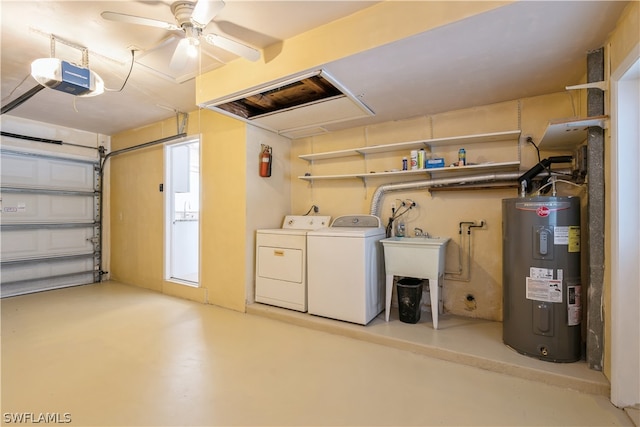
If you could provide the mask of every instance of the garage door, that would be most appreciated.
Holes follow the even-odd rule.
[[[48,154],[46,150],[25,152],[13,148],[0,150],[1,163],[0,174],[0,201],[1,237],[0,260],[2,271],[0,282],[0,293],[2,298],[64,287],[93,283],[99,281],[100,229],[98,218],[99,209],[98,176],[98,156],[96,150],[87,150],[91,155],[87,157],[80,156],[68,157]]]

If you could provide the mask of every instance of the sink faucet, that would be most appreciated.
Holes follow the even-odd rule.
[[[428,232],[424,232],[421,228],[415,227],[414,229],[414,233],[415,237],[423,237],[428,238],[430,237]]]

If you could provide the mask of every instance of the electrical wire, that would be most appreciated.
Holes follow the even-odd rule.
[[[11,97],[18,88],[31,76],[31,74],[27,74],[16,87],[12,90],[10,92],[8,95],[2,98],[2,102],[3,102]]]
[[[545,171],[546,170],[548,174],[548,175],[546,179],[544,179],[544,182],[548,182],[552,175],[551,167],[545,166],[542,162],[539,147],[534,143],[533,138],[529,136],[530,137],[527,137],[526,141],[532,145],[533,145],[537,152],[538,164],[542,165]],[[540,194],[541,189],[546,187],[546,183],[538,190],[538,194]]]
[[[132,49],[130,52],[131,52],[131,64],[127,75],[122,85],[119,90],[105,88],[105,91],[114,92],[121,92],[124,88],[127,83],[132,72],[133,67],[135,62],[135,50]]]
[[[540,151],[538,147],[533,140],[533,138],[531,137],[527,137],[526,141],[531,144],[533,145],[536,150],[537,153],[538,163],[541,163],[541,158]]]
[[[314,205],[313,204],[310,208],[304,215],[305,216],[309,215],[311,212],[312,210],[314,213],[318,213],[319,209],[318,206]]]
[[[557,183],[561,182],[567,184],[580,188],[581,190],[584,189],[584,184],[577,184],[573,182],[565,180],[559,179],[554,179],[542,186],[538,189],[536,194],[539,195],[541,194],[543,189],[547,187],[552,186]]]

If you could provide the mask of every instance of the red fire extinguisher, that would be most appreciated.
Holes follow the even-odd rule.
[[[262,144],[262,151],[260,154],[260,160],[259,173],[260,177],[271,177],[272,153],[272,149],[270,146]]]

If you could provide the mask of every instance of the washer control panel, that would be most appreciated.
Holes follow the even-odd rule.
[[[311,230],[315,230],[327,227],[329,226],[331,218],[330,216],[319,216],[297,215],[287,215],[284,219],[282,228],[285,229]]]

